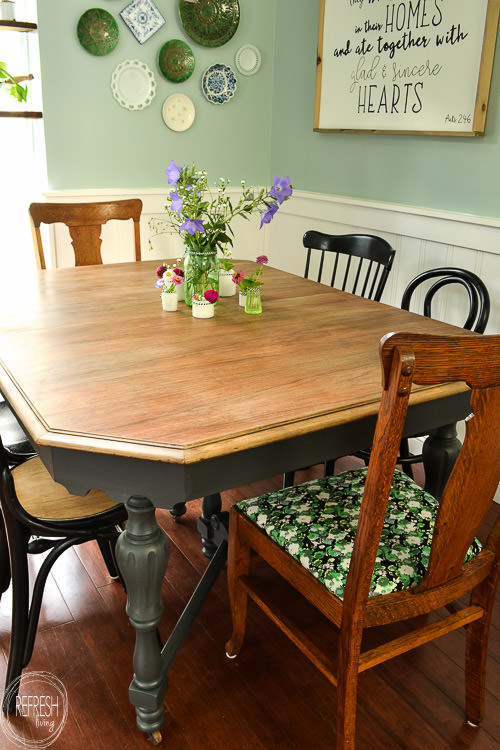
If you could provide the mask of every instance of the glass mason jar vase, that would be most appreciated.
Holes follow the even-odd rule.
[[[258,314],[262,313],[262,304],[261,300],[260,287],[248,289],[246,295],[245,312],[249,314]]]
[[[201,294],[210,289],[219,292],[219,265],[217,257],[217,252],[215,248],[207,247],[207,251],[193,250],[190,248],[186,248],[184,263],[184,298],[187,305],[192,306],[192,296],[197,293]]]

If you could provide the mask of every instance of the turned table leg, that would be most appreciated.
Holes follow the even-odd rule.
[[[439,499],[460,451],[461,443],[457,437],[456,422],[438,428],[432,431],[424,443],[423,450],[423,459],[425,471],[425,490]]]
[[[155,744],[161,740],[160,730],[164,719],[164,707],[163,703],[167,688],[167,675],[162,667],[161,648],[157,634],[157,627],[160,621],[163,609],[161,590],[169,555],[169,545],[167,537],[157,524],[154,505],[145,497],[132,497],[127,501],[128,521],[125,531],[119,537],[116,548],[117,560],[126,585],[128,598],[126,611],[136,632],[136,640],[133,659],[134,676],[129,689],[130,702],[136,707],[136,716],[139,729],[149,735]]]

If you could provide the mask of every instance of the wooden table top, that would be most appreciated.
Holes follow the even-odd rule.
[[[46,270],[24,280],[22,286],[4,284],[0,298],[0,388],[38,445],[188,464],[322,429],[376,413],[381,393],[378,342],[385,333],[398,330],[457,334],[461,329],[339,291],[271,268],[264,269],[263,315],[248,315],[238,306],[237,297],[221,298],[212,320],[193,319],[190,308],[181,302],[176,313],[164,312],[154,283],[157,261]],[[411,397],[416,401],[427,400],[458,391],[454,385],[420,390]],[[237,267],[249,268],[255,264],[240,262]]]

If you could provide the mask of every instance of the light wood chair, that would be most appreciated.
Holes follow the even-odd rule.
[[[123,220],[133,219],[135,260],[139,261],[141,257],[139,222],[142,209],[142,201],[138,199],[123,200],[91,203],[32,203],[29,208],[29,212],[35,249],[36,260],[38,269],[45,269],[46,265],[40,229],[42,223],[50,224],[59,222],[67,225],[72,239],[76,266],[101,264],[101,239],[102,225],[112,219]]]
[[[119,576],[114,555],[114,546],[127,515],[124,505],[115,503],[102,491],[93,489],[84,497],[72,495],[61,485],[53,481],[38,455],[11,469],[0,440],[0,503],[3,519],[0,525],[0,596],[7,590],[12,576],[12,626],[3,707],[5,713],[13,712],[16,704],[17,686],[16,680],[30,661],[34,646],[45,583],[52,566],[62,553],[70,547],[91,540],[97,540],[110,574],[114,577]],[[47,553],[36,575],[30,598],[28,555]]]
[[[476,540],[500,480],[500,336],[438,336],[398,333],[383,337],[380,350],[383,375],[383,392],[369,466],[291,487],[238,503],[230,512],[228,580],[234,630],[226,646],[228,656],[235,657],[242,647],[246,625],[247,602],[249,595],[337,689],[336,750],[354,749],[358,675],[367,669],[461,627],[466,627],[466,685],[465,716],[475,726],[483,719],[488,635],[500,570],[500,516],[493,525],[483,546]],[[424,385],[465,380],[471,390],[471,410],[463,446],[439,502],[395,468],[412,382]],[[293,614],[276,606],[276,586],[266,588],[265,580],[271,568],[308,600],[338,629],[338,645],[333,649],[337,659],[325,653],[326,639],[318,644],[293,621]],[[367,630],[404,621],[403,635],[386,632],[386,640],[371,647],[366,645]],[[416,617],[435,612],[431,620]]]

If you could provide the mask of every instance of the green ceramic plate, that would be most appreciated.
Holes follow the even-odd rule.
[[[230,40],[238,28],[240,11],[238,0],[199,0],[195,2],[188,0],[179,0],[179,13],[181,22],[188,36],[200,45],[207,47],[219,47]]]
[[[91,54],[101,56],[108,54],[114,49],[118,42],[119,32],[118,26],[113,16],[105,10],[100,8],[93,8],[88,10],[80,17],[77,28],[77,32],[78,38],[82,46]]]
[[[167,42],[161,47],[158,57],[158,63],[161,73],[170,81],[176,83],[185,82],[191,75],[195,66],[195,59],[192,51],[188,44],[183,41],[176,39],[172,39]]]

